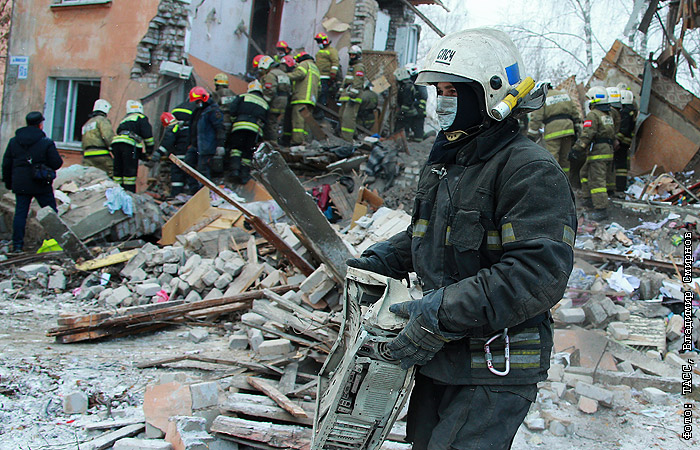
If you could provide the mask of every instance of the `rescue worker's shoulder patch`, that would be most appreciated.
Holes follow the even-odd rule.
[[[355,74],[356,76],[360,77],[364,76],[364,72],[362,71],[359,71],[355,72]]]
[[[272,83],[268,82],[266,83],[265,83],[264,87],[268,89],[271,89],[272,87]]]
[[[583,126],[584,128],[588,127],[592,127],[592,120],[586,120],[583,122]]]

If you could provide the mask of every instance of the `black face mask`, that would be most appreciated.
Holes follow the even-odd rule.
[[[457,113],[454,122],[446,131],[463,131],[467,132],[483,124],[487,116],[486,111],[484,93],[483,88],[476,82],[468,82],[463,83],[455,83],[453,84],[457,91],[458,97]]]

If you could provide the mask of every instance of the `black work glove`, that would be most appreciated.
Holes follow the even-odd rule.
[[[354,267],[387,276],[391,276],[389,270],[377,255],[371,255],[369,256],[363,256],[356,258],[350,258],[346,260],[346,264],[350,267]]]
[[[387,345],[392,357],[400,361],[401,368],[406,370],[415,365],[423,365],[430,361],[435,355],[448,342],[464,337],[464,334],[451,333],[440,330],[438,319],[438,311],[442,302],[444,289],[428,292],[422,299],[391,305],[389,310],[398,316],[408,319],[408,323],[393,341]]]

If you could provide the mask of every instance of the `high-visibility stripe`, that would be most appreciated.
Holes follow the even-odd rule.
[[[600,160],[612,160],[614,156],[612,155],[614,154],[604,154],[600,155],[595,155],[589,156],[587,157],[587,161]]]
[[[233,157],[240,156],[242,155],[242,151],[238,149],[233,149],[230,151],[230,155]]]
[[[114,176],[113,177],[113,181],[118,184],[121,184],[122,182],[123,177],[122,179],[122,177]]]
[[[496,230],[492,230],[487,232],[487,248],[490,250],[502,250],[502,246],[500,234]]]
[[[330,76],[328,75],[321,75],[320,78],[322,80],[330,79]]]
[[[171,182],[171,186],[176,187],[184,186],[186,184],[183,182]]]
[[[516,350],[510,349],[510,367],[523,369],[530,368],[540,368],[540,363],[541,353],[539,349],[527,350]],[[487,366],[484,353],[482,352],[471,355],[471,368],[486,368]],[[499,351],[492,348],[492,362],[495,367],[504,366],[505,362],[505,358],[503,350]]]
[[[348,128],[344,127],[341,127],[341,131],[350,133],[354,133],[355,129]]]
[[[362,103],[362,98],[358,97],[356,98],[351,98],[350,101],[357,103]]]
[[[582,178],[580,179],[581,183],[587,183],[588,181],[588,179],[586,178]]]
[[[292,131],[294,133],[303,133],[307,130],[304,129],[301,129],[293,128]]]
[[[133,139],[125,135],[118,135],[113,138],[112,143],[112,144],[117,143],[123,143],[134,146],[137,146],[137,142]]]
[[[268,111],[271,113],[276,114],[280,114],[284,112],[284,110],[282,109],[272,108]]]
[[[550,133],[544,135],[545,140],[557,138],[564,136],[568,136],[576,134],[574,133],[576,132],[572,129],[565,129],[567,130],[563,130]]]
[[[106,150],[86,150],[83,154],[84,157],[100,156],[105,155],[109,155],[109,151],[105,149]]]
[[[416,222],[416,223],[413,228],[413,237],[423,237],[425,234],[427,230],[429,224],[429,220],[421,219]]]
[[[627,175],[628,171],[629,170],[623,169],[617,169],[616,172],[617,175]]]
[[[511,243],[516,241],[516,238],[514,232],[512,223],[507,223],[502,226],[501,233],[501,239],[503,244]]]
[[[155,142],[153,137],[148,138],[144,139],[144,141],[147,146],[152,146],[154,143]]]
[[[566,172],[570,172],[570,168],[568,167],[562,169],[564,170],[562,171]]]
[[[592,195],[594,194],[607,193],[607,187],[604,187],[600,188],[595,188],[590,190],[590,191]]]
[[[242,158],[241,163],[245,166],[251,166],[252,160],[248,158]]]
[[[179,112],[179,113],[183,113],[191,115],[193,113],[191,110],[183,108],[175,108],[170,112],[173,113],[173,114]]]
[[[348,96],[341,96],[340,98],[339,96],[339,101],[343,102],[344,101],[349,101],[350,99],[350,97]]]
[[[250,122],[244,121],[240,121],[242,122],[235,122],[232,128],[232,131],[244,130],[248,130],[253,131],[257,133],[261,133],[261,128],[258,124]]]
[[[242,95],[243,98],[245,102],[250,102],[262,107],[263,108],[267,110],[268,108],[268,103],[263,99],[254,94],[251,94],[247,93]]]
[[[448,226],[446,230],[445,237],[445,241],[444,245],[449,246],[451,246],[452,245],[449,239],[451,232],[451,226]]]
[[[575,235],[573,230],[570,226],[564,225],[563,230],[563,234],[562,241],[569,245],[573,248],[575,239]]]

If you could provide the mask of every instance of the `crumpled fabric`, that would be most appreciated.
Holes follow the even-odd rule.
[[[112,215],[117,211],[120,210],[129,217],[133,216],[134,205],[132,197],[121,187],[107,188],[105,194],[107,201],[102,205],[108,207]]]

